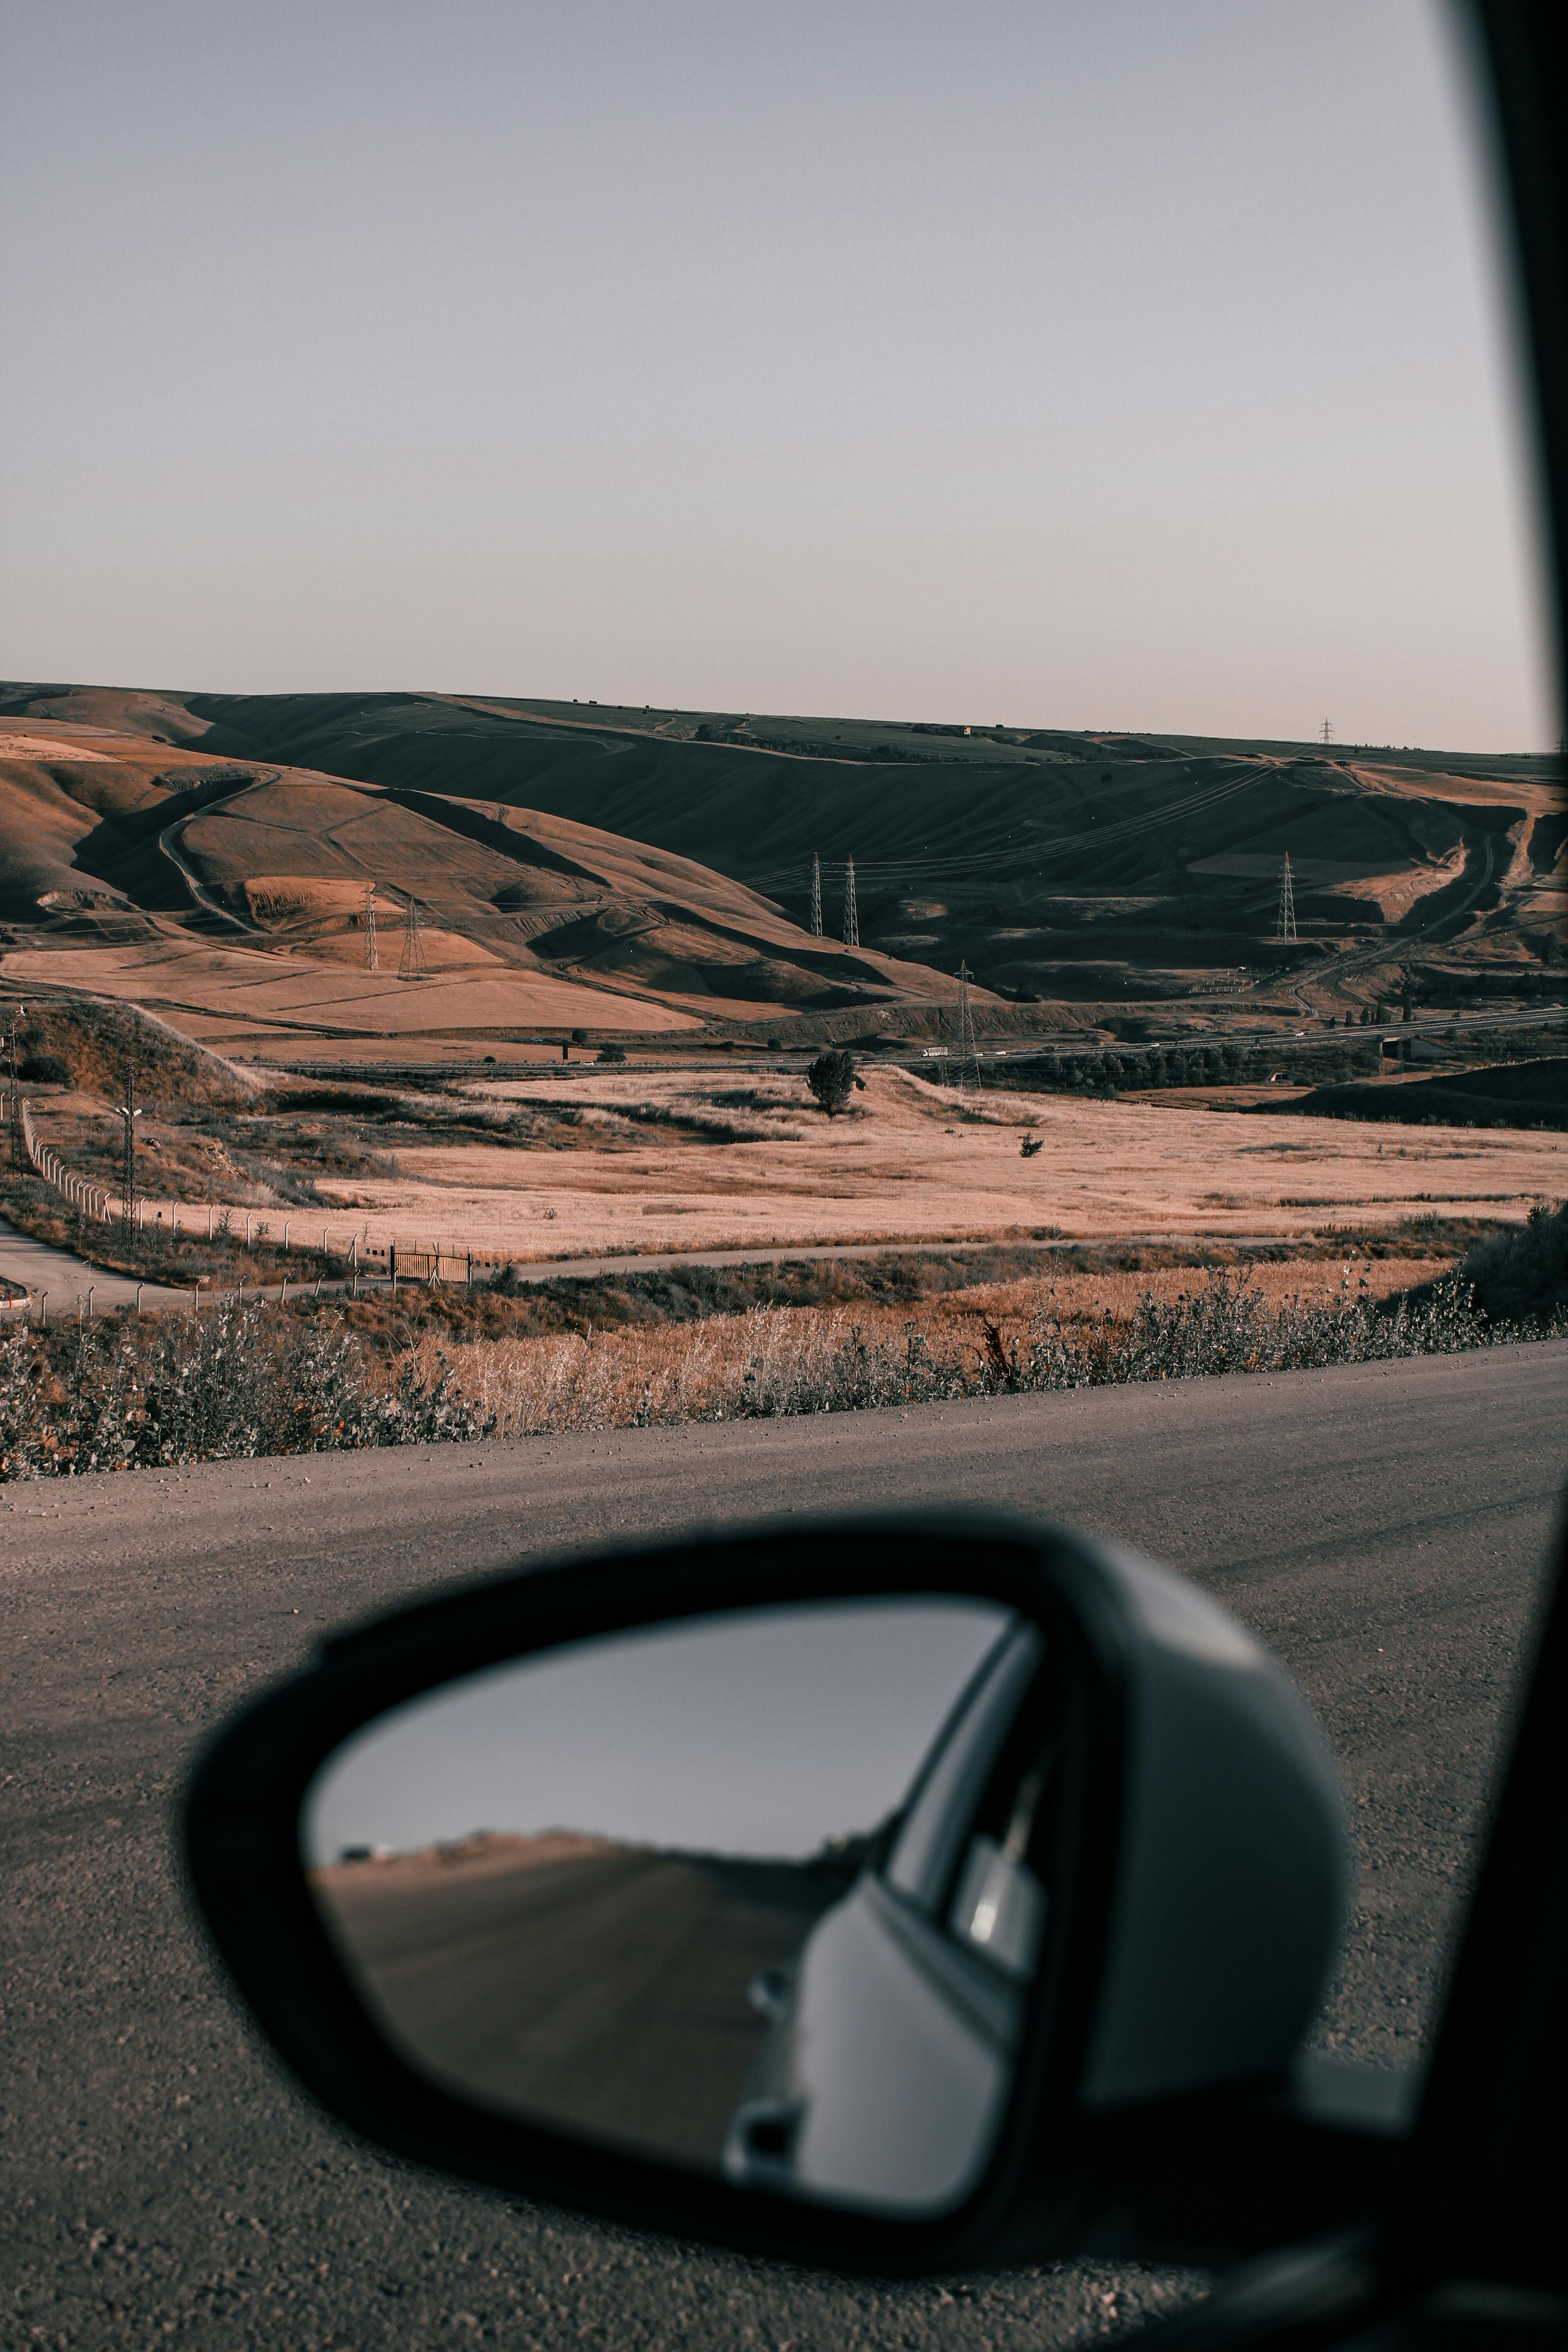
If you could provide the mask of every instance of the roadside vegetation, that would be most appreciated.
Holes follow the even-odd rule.
[[[0,1339],[0,1480],[170,1465],[204,1460],[305,1454],[470,1438],[487,1433],[483,1415],[473,1403],[454,1396],[445,1367],[429,1368],[409,1351],[390,1366],[381,1364],[334,1318],[300,1318],[258,1305],[224,1304],[197,1318],[110,1318],[39,1332],[22,1328]]]
[[[1568,1203],[1552,1213],[1540,1207],[1532,1209],[1523,1225],[1515,1225],[1477,1244],[1467,1253],[1462,1271],[1474,1288],[1481,1310],[1497,1318],[1527,1319],[1568,1317]]]
[[[1277,1267],[1211,1265],[1163,1297],[1147,1275],[1128,1312],[1067,1296],[1072,1276],[1034,1285],[1026,1313],[1010,1321],[977,1304],[966,1318],[906,1315],[892,1334],[848,1304],[752,1303],[740,1310],[539,1333],[465,1337],[451,1317],[417,1319],[381,1300],[289,1309],[226,1302],[198,1317],[116,1318],[46,1331],[22,1326],[0,1338],[0,1479],[407,1444],[849,1411],[1239,1372],[1269,1372],[1444,1353],[1568,1333],[1568,1205],[1476,1244],[1458,1266],[1414,1289],[1377,1297],[1370,1273],[1347,1260],[1331,1292],[1282,1291]],[[478,1313],[514,1305],[498,1288],[477,1302]],[[883,1325],[899,1273],[881,1268]],[[842,1261],[823,1278],[846,1279]]]

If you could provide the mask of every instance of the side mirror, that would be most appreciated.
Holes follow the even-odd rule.
[[[189,1876],[213,1936],[251,2008],[298,2075],[342,2118],[400,2155],[628,2221],[806,2259],[905,2271],[978,2259],[1025,2233],[1033,2248],[1086,2242],[1181,2116],[1280,2116],[1290,2070],[1337,1949],[1348,1884],[1341,1799],[1329,1753],[1298,1695],[1241,1626],[1194,1587],[1119,1550],[1063,1532],[923,1522],[753,1537],[507,1579],[387,1617],[328,1644],[317,1664],[235,1717],[201,1759],[186,1803]]]

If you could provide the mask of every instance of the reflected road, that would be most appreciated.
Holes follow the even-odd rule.
[[[815,1917],[842,1891],[825,1877],[791,1865],[727,1862],[634,1851],[468,1875],[433,1864],[416,1878],[404,1864],[363,1864],[317,1874],[317,1894],[342,1954],[373,1998],[390,2039],[424,2071],[495,2105],[715,2169],[764,2026],[745,1998],[756,1971],[793,1958]]]

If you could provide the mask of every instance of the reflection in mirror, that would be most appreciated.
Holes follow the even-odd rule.
[[[997,1606],[956,1597],[916,1597],[752,1609],[611,1635],[469,1675],[375,1720],[332,1755],[315,1776],[300,1828],[310,1882],[331,1937],[382,2032],[417,2071],[471,2103],[635,2153],[722,2174],[736,2184],[900,2214],[948,2211],[977,2184],[1005,2116],[1025,2001],[1047,1917],[1046,1853],[1057,1754],[1043,1636]]]

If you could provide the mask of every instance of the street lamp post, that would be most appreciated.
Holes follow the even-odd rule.
[[[124,1238],[133,1240],[135,1232],[135,1172],[134,1120],[142,1115],[134,1101],[134,1066],[128,1066],[125,1074],[125,1102],[117,1111],[123,1123],[122,1194],[121,1223]]]
[[[9,1131],[11,1165],[14,1172],[20,1173],[24,1171],[25,1154],[19,1088],[18,1025],[26,1012],[25,1004],[17,1003],[13,1009],[8,1034],[0,1040],[7,1050],[10,1071],[10,1084],[7,1123]]]

